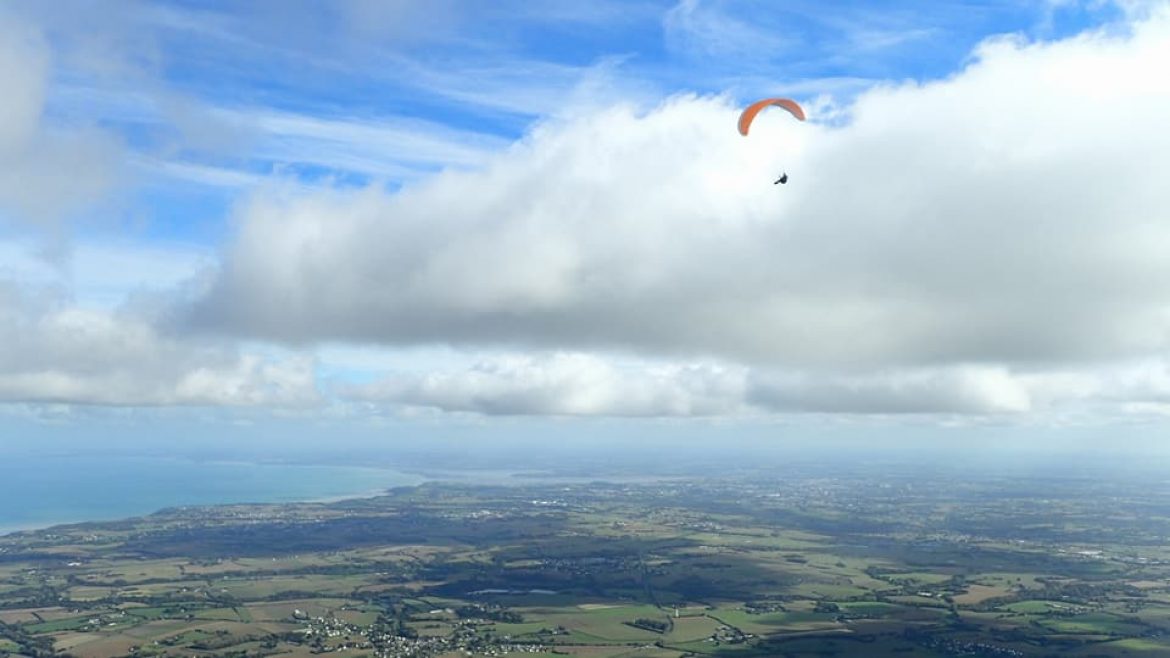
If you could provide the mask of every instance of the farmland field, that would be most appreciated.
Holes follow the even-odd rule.
[[[870,480],[746,480],[690,479],[642,484],[483,486],[432,483],[371,499],[335,503],[184,508],[108,525],[67,526],[0,537],[0,656],[308,656],[344,650],[350,655],[435,657],[550,651],[585,658],[644,658],[795,656],[1170,656],[1170,549],[1150,537],[1170,536],[1165,490],[1152,486],[1110,489],[1111,500],[1144,505],[1149,523],[1087,529],[1084,518],[1110,519],[1098,493],[1078,483],[1045,482],[1046,524],[1028,524],[1033,504],[1000,495],[1001,480],[948,482],[948,487],[905,487],[906,478],[887,472]],[[945,511],[906,515],[902,508]]]

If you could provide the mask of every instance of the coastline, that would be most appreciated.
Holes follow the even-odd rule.
[[[516,486],[555,481],[574,484],[585,484],[592,481],[642,483],[678,479],[674,476],[568,475],[539,470],[479,469],[457,470],[410,467],[395,469],[361,466],[310,465],[300,463],[284,463],[233,461],[194,461],[169,458],[168,462],[190,468],[226,467],[237,468],[321,469],[387,477],[403,481],[362,488],[351,492],[316,495],[308,491],[297,495],[274,489],[261,496],[219,497],[213,500],[170,500],[148,508],[122,509],[105,514],[87,515],[63,515],[56,518],[4,521],[0,515],[0,539],[19,533],[46,531],[56,527],[92,523],[108,523],[147,516],[169,508],[227,506],[231,505],[325,504],[384,496],[390,489],[406,486],[417,486],[430,482]]]
[[[353,494],[344,494],[311,499],[268,501],[251,500],[247,501],[229,501],[209,503],[167,505],[145,513],[105,518],[91,518],[56,521],[23,525],[0,526],[0,539],[19,533],[47,531],[59,527],[93,523],[111,523],[149,516],[169,509],[189,507],[214,507],[238,505],[283,505],[306,504],[328,504],[351,500],[370,499],[385,495],[392,486]],[[397,486],[417,486],[421,483],[410,485],[394,485]]]
[[[117,462],[111,470],[84,472],[72,463],[42,462],[27,470],[50,469],[56,481],[47,483],[29,478],[18,484],[9,484],[13,492],[4,492],[4,483],[0,482],[0,499],[7,499],[8,505],[0,504],[0,539],[23,533],[41,532],[57,527],[91,523],[108,523],[147,516],[168,508],[253,504],[328,503],[379,496],[396,487],[418,485],[433,479],[423,474],[394,468],[241,462],[213,463],[186,460],[137,458]],[[163,474],[155,467],[160,464],[168,465]]]
[[[390,487],[351,494],[345,494],[312,499],[269,501],[232,501],[183,505],[167,505],[143,514],[102,518],[73,519],[40,523],[36,522],[26,525],[21,524],[0,526],[0,539],[17,533],[46,531],[58,527],[94,523],[109,523],[149,516],[168,509],[187,507],[211,507],[241,505],[280,505],[303,504],[329,504],[348,500],[369,499],[385,495]],[[401,486],[418,486],[416,485],[397,485]]]

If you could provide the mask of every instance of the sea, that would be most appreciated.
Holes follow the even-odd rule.
[[[213,461],[163,457],[80,455],[24,455],[0,460],[0,535],[66,523],[111,520],[144,515],[167,507],[240,503],[271,503],[332,500],[376,495],[392,487],[416,485],[428,480],[427,476],[386,468],[326,465]]]

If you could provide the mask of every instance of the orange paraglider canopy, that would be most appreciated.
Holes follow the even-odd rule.
[[[738,129],[741,134],[746,136],[753,121],[756,115],[767,107],[775,105],[784,108],[799,120],[804,121],[806,117],[802,108],[794,100],[783,98],[768,98],[753,103],[743,110],[738,122]]]

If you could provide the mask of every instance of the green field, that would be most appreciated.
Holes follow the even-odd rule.
[[[693,480],[666,484],[490,487],[429,485],[370,500],[325,504],[207,508],[176,519],[165,514],[120,524],[0,537],[0,592],[0,652],[47,655],[55,650],[79,657],[262,655],[303,658],[334,652],[357,656],[400,652],[430,658],[510,654],[537,648],[583,658],[762,658],[766,656],[1020,656],[1157,656],[1166,652],[1170,628],[1170,555],[1154,531],[1130,525],[1102,528],[1086,522],[1102,504],[1078,482],[1063,489],[1047,481],[1044,498],[1061,502],[1045,514],[1067,523],[1033,523],[1031,503],[999,496],[998,483],[964,485],[961,505],[916,473],[906,481],[836,481],[736,482]],[[532,500],[563,500],[563,506],[534,506]],[[1139,489],[1131,505],[1146,500],[1148,489]]]

